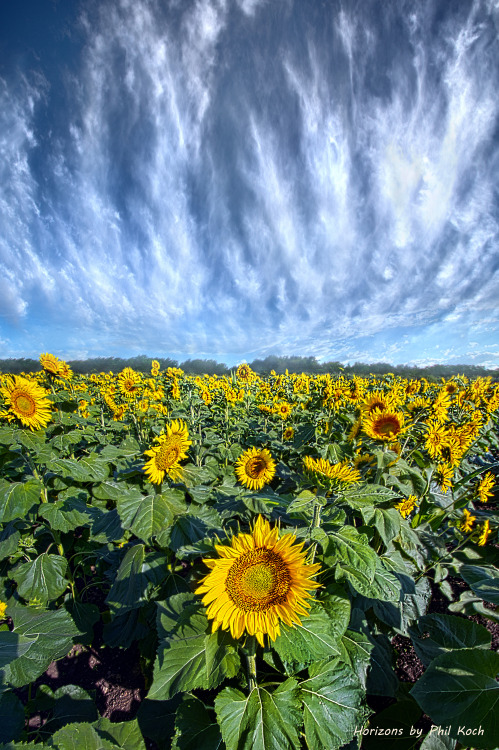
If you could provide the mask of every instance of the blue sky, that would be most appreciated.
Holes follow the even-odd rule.
[[[45,350],[67,359],[104,356],[210,357],[230,365],[270,354],[315,356],[322,360],[404,363],[470,363],[499,367],[499,0],[383,0],[80,0],[5,0],[0,5],[0,357],[36,357]]]

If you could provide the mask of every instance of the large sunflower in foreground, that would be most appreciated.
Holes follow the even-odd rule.
[[[51,421],[51,403],[47,397],[47,391],[35,382],[18,376],[8,377],[5,385],[1,390],[4,397],[9,408],[9,412],[19,419],[23,425],[33,430],[45,427]]]
[[[213,632],[220,628],[230,631],[233,638],[240,638],[245,631],[250,635],[254,635],[263,647],[266,633],[273,641],[280,633],[280,620],[288,625],[301,624],[300,616],[307,616],[308,599],[312,598],[311,592],[320,585],[312,579],[320,569],[320,564],[307,564],[303,544],[295,544],[296,537],[289,533],[279,538],[279,528],[271,528],[269,522],[259,515],[251,533],[241,533],[233,537],[230,545],[215,545],[219,559],[205,559],[204,563],[212,570],[202,579],[201,584],[196,590],[197,594],[204,595],[202,600],[207,607],[207,617],[211,619]]]
[[[166,474],[173,480],[180,478],[182,474],[180,463],[182,459],[186,458],[188,449],[192,442],[188,438],[188,427],[180,420],[171,422],[173,423],[167,426],[167,433],[159,435],[156,439],[157,444],[143,453],[151,459],[144,465],[144,470],[149,480],[154,484],[161,484]]]
[[[375,440],[386,441],[394,441],[404,430],[404,415],[400,412],[389,409],[374,409],[363,421],[363,430],[367,435]]]
[[[255,490],[259,490],[272,480],[275,474],[275,463],[270,453],[267,449],[261,449],[253,446],[242,454],[237,461],[235,467],[235,472],[237,477],[240,482],[250,489]]]

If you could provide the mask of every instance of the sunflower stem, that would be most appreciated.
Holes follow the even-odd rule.
[[[319,499],[320,495],[317,495],[318,501],[315,502],[313,510],[313,516],[309,531],[310,535],[312,534],[314,529],[320,527],[321,521],[321,515],[322,505]],[[309,564],[313,564],[317,547],[317,540],[312,545],[310,553],[310,559]]]
[[[257,687],[256,658],[256,638],[253,634],[247,637],[244,650],[246,661],[248,684],[249,694]]]

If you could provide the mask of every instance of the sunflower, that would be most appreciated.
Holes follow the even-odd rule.
[[[51,421],[51,403],[47,397],[48,392],[36,383],[20,376],[14,376],[7,378],[5,387],[0,389],[6,401],[6,405],[9,406],[9,411],[19,419],[23,425],[33,430],[45,427]]]
[[[354,483],[359,481],[361,477],[358,470],[350,466],[345,461],[340,463],[332,464],[324,458],[316,459],[309,456],[305,456],[303,462],[306,470],[315,476],[318,480],[325,479],[340,483]]]
[[[363,427],[364,431],[367,435],[375,440],[388,441],[393,441],[404,429],[404,415],[400,412],[389,410],[374,409],[363,421]]]
[[[477,491],[478,497],[480,502],[486,503],[490,497],[494,496],[492,489],[495,485],[495,478],[492,472],[488,471],[484,476],[480,482],[478,486]]]
[[[292,411],[292,405],[287,402],[281,402],[275,405],[275,413],[279,415],[280,418],[284,420],[288,418]]]
[[[476,516],[474,516],[464,507],[463,514],[464,517],[460,527],[461,530],[468,533],[472,531],[473,524],[476,519]]]
[[[247,363],[243,363],[238,366],[236,373],[237,378],[240,380],[248,383],[252,381],[254,374],[251,369]]]
[[[482,526],[480,532],[481,530],[480,536],[478,542],[478,546],[484,546],[487,542],[488,536],[493,532],[490,528],[490,523],[488,519],[487,519]]]
[[[0,601],[0,620],[4,620],[7,607],[7,604],[3,602]]]
[[[398,509],[403,518],[407,518],[411,513],[414,509],[417,503],[417,497],[411,494],[409,497],[394,506]]]
[[[442,492],[446,493],[449,488],[451,487],[454,475],[454,468],[444,463],[445,464],[438,464],[437,466],[436,479],[439,485]]]
[[[360,407],[363,414],[367,415],[378,409],[382,411],[389,410],[393,405],[393,398],[379,391],[373,391],[365,396],[364,400],[361,402]]]
[[[128,400],[134,399],[138,394],[141,384],[141,375],[130,367],[126,367],[118,376],[118,384],[121,394]]]
[[[240,482],[250,489],[255,490],[260,490],[275,477],[275,464],[270,453],[267,449],[261,449],[253,446],[242,454],[237,461],[235,467],[235,472],[237,477]]]
[[[188,431],[186,426],[180,419],[167,426],[167,434],[161,434],[156,440],[158,444],[143,453],[151,458],[144,466],[144,470],[149,480],[154,484],[161,484],[166,474],[174,481],[182,476],[180,461],[186,457],[188,448],[193,442],[188,440]]]
[[[40,355],[39,359],[40,363],[44,369],[48,372],[55,375],[58,374],[62,363],[57,357],[49,353],[45,353]]]
[[[294,436],[295,432],[294,428],[292,426],[288,426],[283,432],[283,439],[286,441],[292,440]]]
[[[264,647],[264,636],[268,634],[272,641],[280,634],[280,619],[289,626],[302,624],[300,617],[307,616],[308,600],[313,596],[309,593],[320,586],[312,579],[320,569],[320,564],[306,564],[306,552],[302,551],[304,542],[295,545],[296,537],[292,534],[286,534],[279,538],[279,529],[271,526],[262,516],[258,516],[251,534],[241,533],[233,537],[230,545],[215,545],[219,559],[205,559],[204,563],[212,570],[202,579],[201,584],[196,590],[197,594],[203,595],[203,602],[207,607],[207,617],[211,619],[213,632],[220,628],[230,631],[233,638],[240,638],[245,631],[250,635],[255,635],[259,643]]]

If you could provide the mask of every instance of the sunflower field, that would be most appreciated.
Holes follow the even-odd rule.
[[[52,354],[42,354],[40,373],[0,376],[0,748],[232,750],[412,749],[495,748],[499,747],[499,600],[497,479],[499,386],[486,377],[472,381],[459,375],[438,384],[387,375],[383,378],[295,374],[259,376],[243,363],[230,376],[192,377],[175,367],[162,371],[156,360],[147,375],[126,367],[120,374],[78,375]],[[139,665],[144,690],[135,716],[114,722],[98,713],[94,691],[69,682],[52,691],[46,675],[73,651],[93,652],[97,649],[120,649]],[[403,680],[397,667],[404,647],[420,670],[412,680]]]

